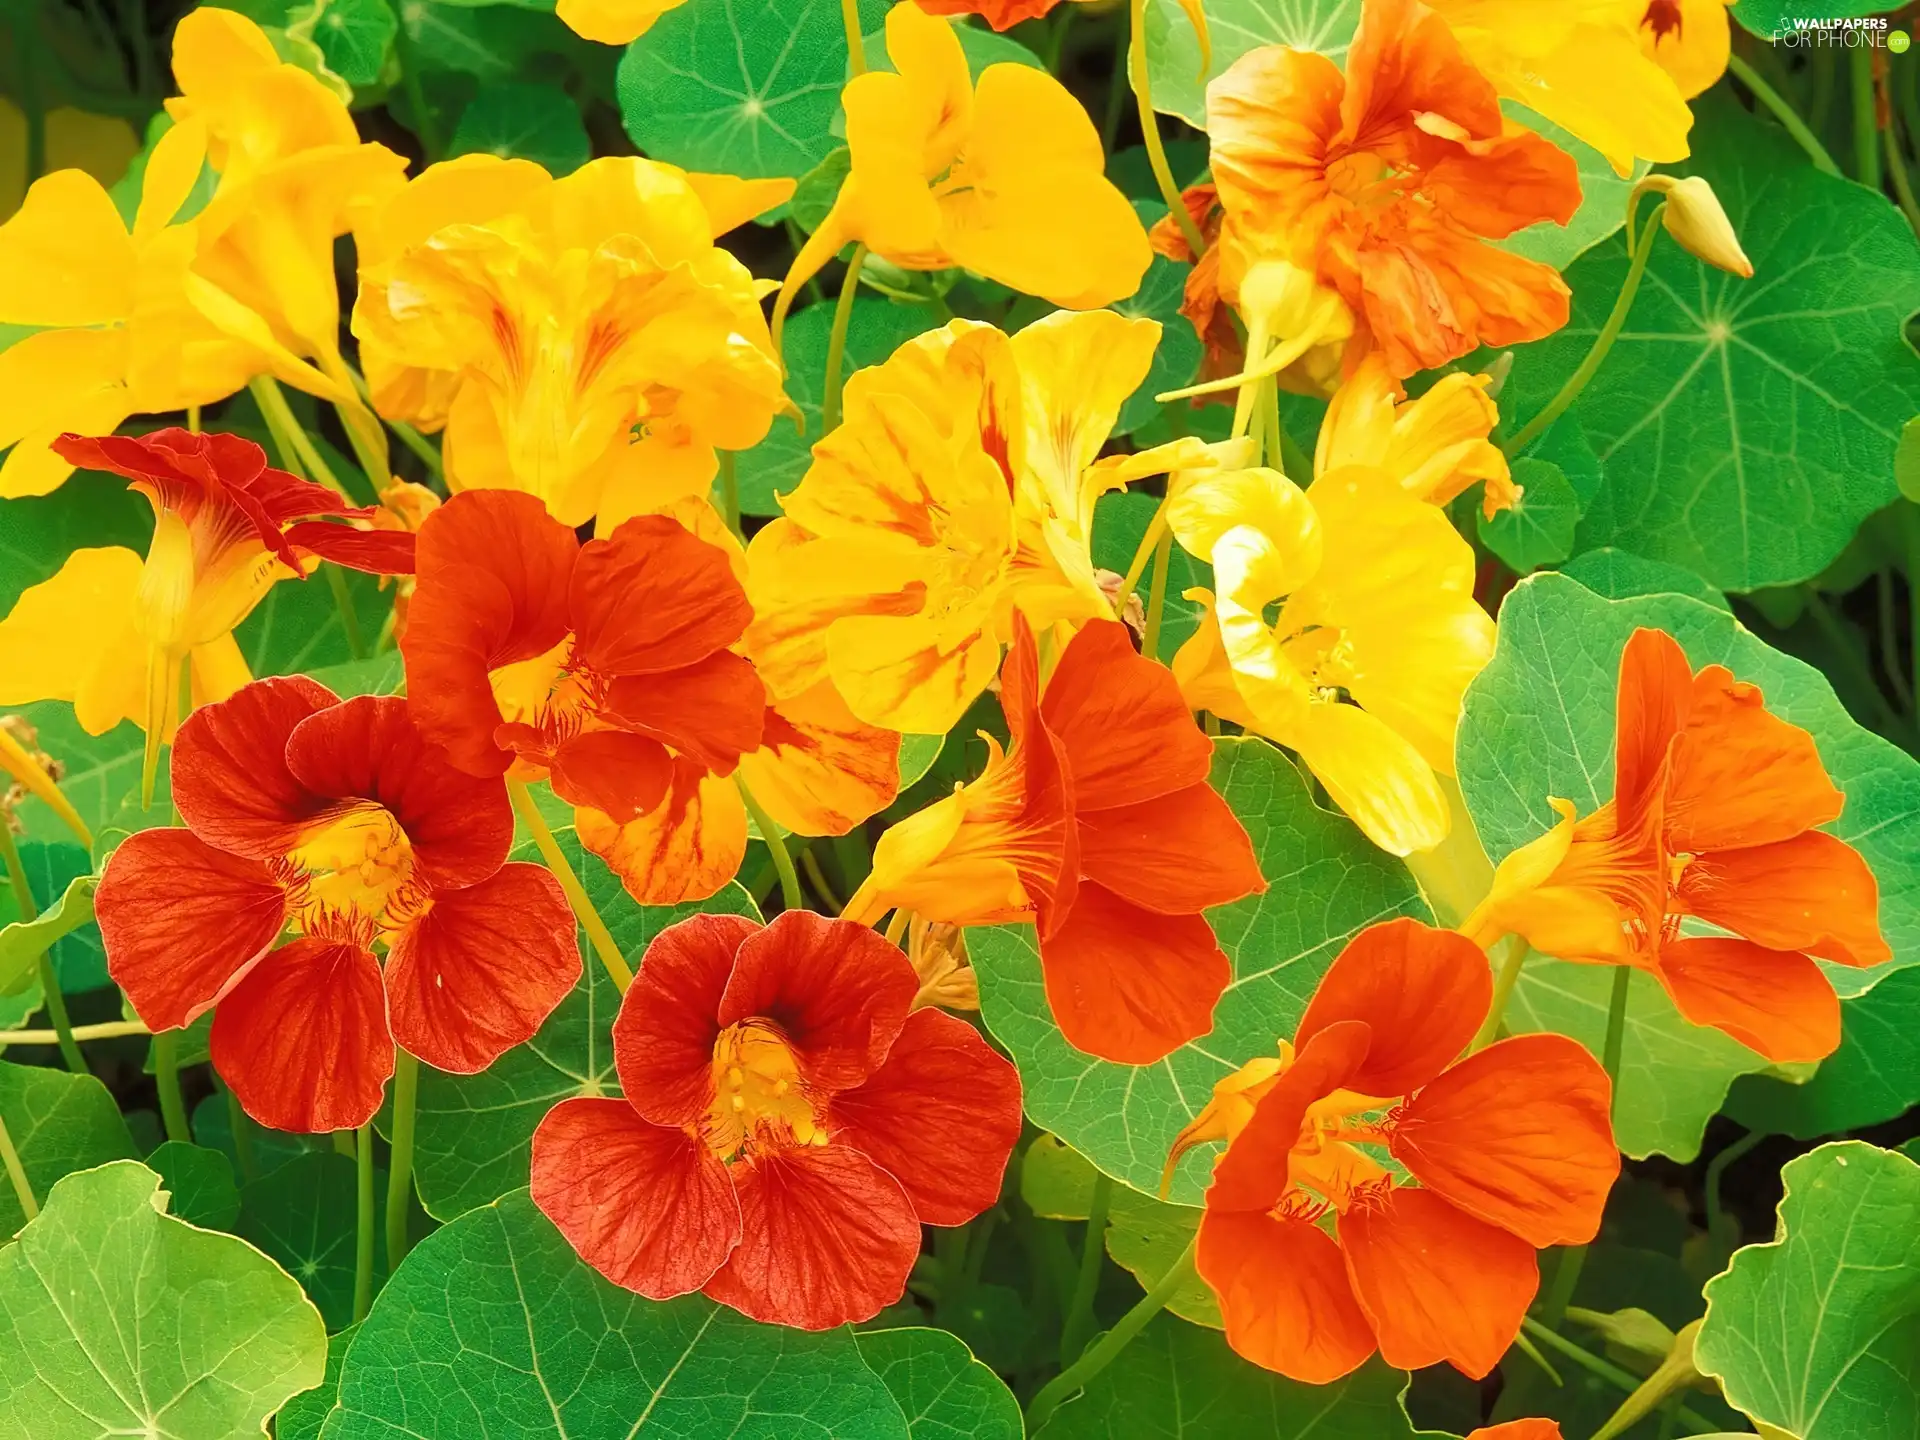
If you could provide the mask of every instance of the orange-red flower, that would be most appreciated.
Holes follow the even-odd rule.
[[[1776,1062],[1820,1060],[1840,1039],[1839,1000],[1814,958],[1858,968],[1882,963],[1892,955],[1879,927],[1876,878],[1856,849],[1818,828],[1839,817],[1845,797],[1832,785],[1810,734],[1768,712],[1759,689],[1716,664],[1694,673],[1679,643],[1663,631],[1636,629],[1622,652],[1619,677],[1614,798],[1577,822],[1570,801],[1550,801],[1562,819],[1552,830],[1502,860],[1489,896],[1463,928],[1486,944],[1502,933],[1520,932],[1536,950],[1565,960],[1635,966],[1656,976],[1686,1019],[1717,1028]],[[1682,935],[1688,916],[1724,933]]]
[[[1250,51],[1209,86],[1207,107],[1214,184],[1225,209],[1218,286],[1228,300],[1243,303],[1249,275],[1261,264],[1294,264],[1341,294],[1399,378],[1444,363],[1482,344],[1509,345],[1538,338],[1566,324],[1569,292],[1553,268],[1484,244],[1540,220],[1568,221],[1582,196],[1574,160],[1559,148],[1503,119],[1494,87],[1467,59],[1446,23],[1416,0],[1367,0],[1343,75],[1330,59],[1274,45]]]
[[[278,1130],[327,1131],[362,1125],[378,1110],[397,1044],[438,1069],[473,1074],[531,1035],[580,977],[573,917],[555,880],[538,865],[507,863],[514,825],[504,785],[463,774],[419,733],[404,699],[371,696],[342,700],[305,676],[261,680],[196,711],[181,727],[171,758],[172,798],[187,827],[139,831],[113,851],[94,902],[110,972],[143,1020],[156,1031],[180,1028],[212,1008],[211,1059],[249,1116]]]
[[[743,917],[701,914],[666,929],[649,946],[613,1026],[613,1053],[624,1099],[567,1099],[547,1114],[532,1140],[532,1197],[586,1261],[612,1281],[656,1300],[701,1291],[755,1319],[818,1330],[868,1318],[899,1297],[921,1245],[921,1224],[961,1225],[994,1203],[1022,1120],[1018,1075],[968,1024],[933,1009],[910,1011],[919,982],[904,953],[862,926],[789,910],[764,929]]]
[[[1593,1057],[1566,1036],[1539,1034],[1509,1038],[1458,1061],[1490,1007],[1492,983],[1484,953],[1462,936],[1403,919],[1373,926],[1352,940],[1322,979],[1291,1044],[1220,1082],[1210,1103],[1177,1140],[1169,1167],[1196,1142],[1227,1139],[1206,1195],[1196,1254],[1197,1269],[1219,1298],[1229,1344],[1246,1359],[1306,1383],[1326,1383],[1354,1370],[1377,1350],[1395,1368],[1416,1368],[1446,1361],[1476,1379],[1491,1371],[1512,1342],[1538,1287],[1536,1249],[1591,1241],[1620,1164],[1609,1121],[1612,1086]],[[1370,1149],[1395,1161],[1402,1178]]]
[[[893,905],[933,920],[965,925],[1031,918],[1037,927],[1048,1002],[1065,1038],[1080,1049],[1121,1063],[1148,1064],[1211,1029],[1213,1008],[1231,978],[1231,965],[1202,912],[1266,888],[1246,832],[1207,780],[1213,747],[1189,714],[1170,672],[1135,653],[1126,629],[1114,621],[1090,621],[1066,647],[1042,696],[1034,638],[1023,617],[1015,617],[1014,645],[1001,674],[1001,697],[1013,745],[1003,754],[996,745],[981,777],[883,834],[875,850],[872,874],[847,907],[848,918],[872,921]]]
[[[1529,1418],[1510,1422],[1490,1427],[1477,1428],[1467,1436],[1467,1440],[1563,1440],[1563,1434],[1556,1421]]]

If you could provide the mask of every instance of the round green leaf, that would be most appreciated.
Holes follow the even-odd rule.
[[[350,85],[360,87],[376,85],[381,79],[398,29],[398,20],[387,0],[316,0],[289,28],[289,33],[312,41],[318,47],[328,69]]]
[[[301,1284],[332,1330],[343,1327],[352,1319],[357,1208],[357,1167],[353,1160],[330,1149],[297,1156],[241,1188],[238,1234],[268,1254]],[[384,1194],[384,1175],[377,1184]]]
[[[718,4],[688,4],[669,11],[630,46],[619,68],[618,98],[629,135],[649,156],[693,170],[723,172],[749,177],[802,176],[825,158],[835,143],[830,131],[847,65],[847,47],[840,6],[831,0],[727,0]],[[867,0],[860,10],[866,29],[880,23],[884,6]]]
[[[451,141],[450,156],[477,153],[534,161],[556,176],[568,174],[591,159],[591,144],[576,104],[564,91],[549,85],[511,83],[484,87],[462,114]]]
[[[160,1175],[169,1196],[168,1211],[181,1219],[205,1229],[231,1230],[239,1213],[240,1197],[231,1162],[222,1152],[185,1142],[166,1141],[148,1154],[146,1165]]]
[[[178,1440],[265,1434],[264,1420],[288,1398],[321,1382],[327,1345],[321,1319],[290,1278],[244,1241],[197,1228],[163,1213],[159,1175],[134,1161],[119,1161],[67,1177],[54,1187],[40,1216],[0,1253],[0,1433],[36,1440],[96,1440],[104,1434]]]
[[[1564,471],[1552,462],[1528,457],[1517,460],[1511,466],[1514,481],[1524,489],[1519,501],[1488,519],[1482,511],[1476,516],[1481,540],[1512,569],[1521,574],[1567,559],[1572,550],[1580,512],[1580,500]]]
[[[1850,1140],[1824,1146],[1786,1165],[1777,1240],[1737,1251],[1729,1269],[1706,1285],[1708,1311],[1696,1341],[1695,1360],[1702,1372],[1718,1378],[1730,1402],[1754,1419],[1803,1440],[1856,1440],[1913,1435],[1920,1412],[1920,1165],[1897,1153]]]
[[[1560,572],[1605,598],[1618,599],[1661,593],[1685,594],[1723,610],[1731,610],[1723,594],[1690,570],[1666,562],[1650,560],[1615,547],[1600,547],[1577,556],[1560,567]]]
[[[323,1426],[338,1397],[340,1370],[346,1351],[359,1329],[357,1322],[329,1336],[324,1377],[320,1385],[296,1396],[281,1408],[274,1420],[274,1440],[320,1440]]]
[[[137,1155],[133,1140],[112,1095],[97,1078],[57,1070],[0,1062],[0,1111],[33,1193],[44,1203],[50,1186],[70,1172]],[[11,1186],[0,1186],[0,1236],[11,1236],[26,1220]]]
[[[1168,1204],[1124,1186],[1114,1188],[1104,1243],[1113,1260],[1131,1273],[1144,1289],[1152,1289],[1181,1258],[1196,1237],[1202,1213],[1198,1206]],[[1168,1311],[1184,1319],[1218,1330],[1224,1324],[1213,1288],[1191,1271],[1166,1302]]]
[[[1313,805],[1298,771],[1277,749],[1255,738],[1218,740],[1212,780],[1248,831],[1268,887],[1264,893],[1208,913],[1218,939],[1233,963],[1235,978],[1217,1005],[1212,1032],[1146,1067],[1110,1063],[1073,1048],[1058,1031],[1046,1002],[1034,933],[1030,925],[970,929],[967,946],[979,979],[983,1019],[1020,1069],[1028,1115],[1110,1175],[1137,1189],[1153,1194],[1174,1137],[1210,1098],[1212,1084],[1254,1056],[1275,1054],[1278,1039],[1290,1038],[1321,976],[1351,935],[1370,924],[1401,915],[1428,915],[1405,866],[1372,846],[1349,820]],[[1189,1154],[1174,1178],[1173,1199],[1196,1204],[1204,1188],[1212,1154]]]
[[[38,912],[43,915],[60,903],[72,881],[92,872],[92,857],[76,843],[27,841],[18,844],[19,854]],[[61,989],[69,995],[103,988],[111,983],[97,925],[90,921],[60,938],[49,951]]]
[[[999,1376],[977,1359],[960,1339],[948,1332],[932,1328],[912,1327],[857,1333],[859,1351],[866,1364],[885,1383],[905,1417],[911,1440],[1024,1440],[1024,1424],[1018,1402]]]
[[[382,1291],[342,1362],[338,1404],[326,1425],[327,1440],[553,1440],[670,1440],[711,1435],[746,1440],[910,1440],[901,1410],[845,1328],[815,1334],[755,1323],[696,1294],[660,1304],[614,1286],[585,1265],[522,1189],[467,1214],[419,1243]]]
[[[1273,44],[1320,53],[1341,64],[1360,18],[1361,0],[1202,0],[1212,42],[1210,68],[1202,75],[1197,35],[1176,0],[1147,0],[1146,54],[1154,109],[1178,116],[1199,129],[1205,129],[1205,87],[1248,51]]]
[[[6,500],[0,507],[0,617],[10,611],[24,590],[52,577],[75,549],[122,546],[144,555],[153,531],[153,513],[147,502],[117,477],[83,471],[71,475],[60,487],[49,495]]]
[[[422,1207],[434,1218],[446,1221],[527,1184],[532,1133],[550,1108],[567,1097],[619,1095],[611,1050],[611,1027],[620,998],[584,936],[579,939],[584,966],[581,981],[527,1044],[513,1048],[477,1075],[452,1075],[422,1066],[417,1112],[415,1180]],[[601,860],[583,851],[574,832],[565,829],[556,838],[630,964],[637,966],[647,944],[664,928],[691,914],[705,912],[759,916],[750,896],[735,882],[704,902],[673,907],[643,907],[635,903]],[[537,859],[528,845],[515,858]]]
[[[1112,305],[1117,313],[1157,321],[1163,329],[1147,376],[1122,407],[1112,435],[1128,435],[1157,416],[1161,408],[1154,395],[1192,383],[1204,352],[1201,339],[1180,309],[1190,267],[1155,254],[1136,294]]]
[[[1731,12],[1744,28],[1757,36],[1772,40],[1782,32],[1794,29],[1796,21],[1815,19],[1841,19],[1862,17],[1896,8],[1883,0],[1738,0]]]
[[[1894,453],[1901,429],[1920,407],[1920,361],[1902,335],[1903,324],[1920,305],[1920,247],[1903,217],[1882,195],[1813,169],[1782,133],[1726,105],[1702,104],[1689,170],[1711,180],[1757,272],[1750,281],[1707,267],[1661,234],[1623,334],[1573,408],[1605,467],[1606,480],[1579,527],[1580,549],[1609,544],[1691,568],[1725,590],[1805,581],[1838,555],[1866,516],[1895,498]],[[1615,236],[1568,269],[1574,308],[1566,329],[1522,350],[1501,398],[1502,414],[1524,418],[1541,408],[1585,357],[1616,298],[1627,268],[1624,240]]]
[[[1495,862],[1552,825],[1548,796],[1567,798],[1585,815],[1611,797],[1618,657],[1630,633],[1642,625],[1666,630],[1680,641],[1695,668],[1718,662],[1760,687],[1770,711],[1812,733],[1833,782],[1848,796],[1842,816],[1828,829],[1860,850],[1881,884],[1881,924],[1895,955],[1887,965],[1869,970],[1825,967],[1842,996],[1860,994],[1895,970],[1920,961],[1920,763],[1852,721],[1818,671],[1765,645],[1724,611],[1672,593],[1608,601],[1563,575],[1541,574],[1517,584],[1502,606],[1496,655],[1468,691],[1457,746],[1460,784],[1481,840]],[[1704,1123],[1717,1110],[1734,1075],[1764,1068],[1765,1060],[1719,1033],[1686,1024],[1650,977],[1636,974],[1630,995],[1617,1126],[1622,1149],[1636,1157],[1657,1151],[1685,1160],[1696,1153]],[[1516,1028],[1560,1030],[1600,1050],[1611,976],[1607,968],[1534,961],[1527,965],[1509,1015]]]

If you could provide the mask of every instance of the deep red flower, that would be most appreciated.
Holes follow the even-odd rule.
[[[439,1070],[473,1074],[531,1035],[580,977],[573,916],[556,881],[539,865],[506,863],[514,825],[503,782],[462,773],[418,732],[405,700],[389,697],[340,698],[306,677],[263,679],[193,713],[180,729],[171,757],[172,796],[187,827],[137,832],[112,853],[94,900],[110,972],[143,1020],[156,1031],[181,1028],[212,1008],[211,1060],[250,1116],[276,1129],[325,1132],[364,1124],[378,1108],[397,1044]]]
[[[900,1296],[920,1245],[920,1225],[960,1225],[993,1204],[1022,1122],[1016,1071],[967,1024],[932,1008],[910,1011],[919,983],[905,954],[865,927],[789,910],[765,927],[735,916],[698,914],[662,932],[649,946],[614,1024],[614,1059],[625,1099],[567,1099],[547,1114],[533,1140],[531,1195],[587,1262],[615,1283],[657,1300],[699,1290],[755,1319],[817,1330],[868,1318]]]

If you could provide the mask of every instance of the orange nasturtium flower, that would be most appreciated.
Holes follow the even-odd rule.
[[[1810,734],[1767,711],[1760,690],[1715,664],[1694,673],[1679,643],[1663,631],[1636,629],[1621,654],[1613,799],[1577,821],[1571,801],[1551,799],[1560,823],[1500,862],[1489,897],[1462,928],[1484,943],[1516,931],[1540,952],[1570,961],[1634,966],[1655,976],[1687,1020],[1719,1029],[1775,1062],[1815,1061],[1833,1052],[1840,1039],[1840,1003],[1815,958],[1856,968],[1880,964],[1892,955],[1879,927],[1876,878],[1856,849],[1819,828],[1840,816],[1845,797],[1832,785]],[[1687,916],[1725,933],[1681,935]]]
[[[1378,353],[1369,355],[1333,395],[1320,430],[1313,463],[1316,477],[1355,464],[1386,472],[1408,496],[1443,506],[1476,483],[1483,483],[1482,510],[1489,517],[1513,505],[1521,496],[1503,451],[1488,438],[1499,417],[1496,404],[1488,394],[1489,376],[1456,372],[1443,376],[1419,397],[1410,401]]]
[[[1190,716],[1168,671],[1136,653],[1126,629],[1113,619],[1089,622],[1066,646],[1042,694],[1036,647],[1025,619],[1015,618],[1015,641],[1000,678],[1012,749],[994,747],[982,776],[885,832],[875,849],[872,874],[847,905],[847,918],[872,922],[893,905],[933,920],[965,925],[1033,919],[1049,1005],[1067,1041],[1085,1051],[1123,1064],[1148,1064],[1211,1030],[1214,1006],[1231,979],[1231,967],[1203,911],[1265,889],[1250,839],[1224,800],[1207,782],[1214,747]]]
[[[419,531],[416,585],[403,647],[411,705],[422,730],[470,774],[550,780],[557,796],[574,806],[581,843],[603,858],[642,903],[664,904],[710,896],[737,873],[747,842],[747,811],[730,776],[741,767],[776,822],[806,833],[842,833],[888,803],[898,788],[898,736],[858,724],[826,694],[810,693],[776,713],[750,663],[732,651],[752,613],[726,551],[668,515],[639,515],[585,546],[532,497],[498,490],[459,494],[426,518]]]
[[[1208,448],[1191,438],[1131,455],[1097,459],[1122,405],[1147,374],[1161,329],[1156,322],[1093,311],[1051,314],[1010,338],[992,327],[961,319],[908,341],[881,365],[858,371],[846,384],[844,422],[815,446],[813,463],[798,487],[782,499],[784,514],[756,534],[748,550],[755,619],[746,638],[762,677],[776,696],[794,695],[829,680],[861,719],[907,733],[944,734],[991,681],[1016,607],[1038,627],[1111,615],[1090,555],[1093,506],[1101,494],[1141,477],[1207,462]]]
[[[54,447],[68,462],[124,476],[153,506],[156,528],[145,559],[121,546],[76,549],[52,578],[26,589],[0,626],[0,705],[55,698],[72,702],[81,728],[99,735],[129,717],[146,730],[146,776],[152,776],[160,747],[179,723],[180,669],[189,666],[194,705],[224,699],[252,678],[232,634],[276,581],[308,575],[319,558],[373,573],[404,574],[413,568],[413,538],[405,534],[363,531],[322,518],[359,519],[372,512],[353,508],[334,491],[267,466],[263,449],[242,437],[164,429],[143,436],[61,437]]]
[[[1501,346],[1537,339],[1566,324],[1570,292],[1553,268],[1483,243],[1547,218],[1565,224],[1581,200],[1573,157],[1503,118],[1493,86],[1470,63],[1444,22],[1416,0],[1366,0],[1344,73],[1327,57],[1274,45],[1250,51],[1207,87],[1213,179],[1226,215],[1221,233],[1220,290],[1238,303],[1251,331],[1261,318],[1259,298],[1282,288],[1256,283],[1260,267],[1290,264],[1309,271],[1343,298],[1397,378],[1440,365],[1483,344]]]
[[[1451,808],[1437,776],[1453,774],[1453,742],[1466,687],[1493,654],[1494,622],[1473,599],[1473,551],[1437,506],[1413,497],[1392,473],[1363,465],[1346,465],[1323,474],[1305,492],[1272,469],[1223,471],[1192,477],[1174,488],[1168,522],[1185,549],[1213,565],[1217,592],[1190,591],[1209,608],[1204,622],[1174,657],[1173,669],[1188,702],[1296,750],[1338,804],[1378,846],[1402,856],[1441,844],[1451,829]]]
[[[1324,1384],[1359,1368],[1377,1349],[1390,1366],[1413,1369],[1446,1361],[1475,1379],[1490,1373],[1513,1341],[1539,1284],[1535,1250],[1591,1241],[1620,1165],[1609,1119],[1612,1086],[1597,1060],[1567,1036],[1537,1033],[1504,1040],[1461,1059],[1491,1002],[1492,982],[1484,954],[1465,937],[1402,918],[1371,927],[1354,938],[1323,977],[1291,1043],[1218,1082],[1209,1103],[1175,1141],[1167,1173],[1194,1144],[1225,1139],[1206,1197],[1194,1261],[1220,1301],[1228,1342],[1243,1357],[1302,1382]]]
[[[361,232],[361,286],[353,316],[376,409],[445,436],[445,473],[451,490],[510,489],[538,495],[554,518],[573,528],[598,515],[601,535],[633,515],[665,510],[680,498],[706,495],[717,470],[716,447],[739,451],[761,441],[786,400],[759,298],[767,289],[714,238],[787,197],[792,183],[697,175],[641,158],[610,156],[557,180],[531,162],[474,154],[431,167],[395,195]]]
[[[1564,1440],[1563,1434],[1557,1422],[1544,1419],[1523,1419],[1489,1427],[1478,1428],[1468,1434],[1465,1440]]]
[[[1105,176],[1101,140],[1083,107],[1046,71],[1006,62],[985,67],[976,88],[953,26],[904,0],[886,15],[887,50],[898,73],[875,70],[852,78],[842,92],[851,169],[829,214],[798,254],[782,286],[776,312],[782,315],[801,285],[850,242],[857,241],[906,270],[936,270],[960,266],[1065,308],[1093,309],[1134,294],[1152,258],[1143,228],[1126,197]]]

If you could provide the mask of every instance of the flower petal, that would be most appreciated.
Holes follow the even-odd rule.
[[[723,1023],[717,1017],[739,950],[761,927],[743,916],[697,913],[661,931],[646,948],[613,1025],[614,1060],[626,1101],[644,1118],[656,1124],[682,1126],[700,1122],[713,1101],[712,1054]]]
[[[1619,669],[1614,801],[1622,833],[1636,829],[1668,777],[1667,761],[1674,742],[1687,725],[1693,691],[1692,668],[1677,641],[1665,632],[1644,627],[1635,630],[1623,648]]]
[[[1307,707],[1295,747],[1334,801],[1378,845],[1399,857],[1436,846],[1448,836],[1452,811],[1429,763],[1410,742],[1378,718],[1351,704],[1314,703]]]
[[[1521,1237],[1536,1248],[1587,1243],[1597,1234],[1604,1202],[1621,1166],[1610,1123],[1611,1085],[1597,1061],[1573,1040],[1554,1034],[1530,1034],[1499,1041],[1451,1068],[1411,1100],[1390,1137],[1390,1150],[1420,1182],[1467,1213]]]
[[[622,825],[661,804],[673,776],[673,758],[658,739],[619,730],[590,730],[562,741],[551,758],[549,779],[555,794],[570,805],[593,807]]]
[[[1291,1151],[1298,1145],[1307,1112],[1312,1105],[1343,1086],[1363,1064],[1371,1041],[1370,1028],[1363,1023],[1350,1021],[1331,1024],[1300,1046],[1292,1061],[1256,1105],[1252,1115],[1217,1162],[1206,1198],[1207,1211],[1269,1211],[1288,1189]]]
[[[1149,1064],[1212,1030],[1214,1008],[1232,977],[1232,967],[1204,916],[1159,914],[1140,907],[1100,885],[1084,882],[1062,924],[1039,942],[1048,1003],[1065,1038],[1078,1049],[1122,1064]]]
[[[720,1271],[704,1286],[704,1294],[759,1321],[817,1331],[868,1319],[900,1297],[921,1243],[921,1230],[909,1198],[896,1181],[858,1151],[831,1145],[780,1150],[730,1168],[741,1207],[741,1241]]]
[[[610,686],[605,711],[610,718],[672,746],[720,776],[730,774],[742,754],[761,745],[767,701],[766,691],[748,660],[722,649],[693,664],[654,674],[621,677]]]
[[[722,1026],[757,1017],[775,1022],[797,1055],[810,1090],[829,1093],[847,1090],[866,1080],[884,1063],[905,1022],[919,983],[904,953],[867,927],[801,910],[788,910],[741,944],[717,1014]]]
[[[553,1107],[542,1120],[532,1139],[531,1197],[586,1262],[613,1283],[658,1301],[696,1291],[713,1277],[740,1239],[741,1213],[726,1166],[684,1129],[648,1123],[621,1099],[570,1098]]]
[[[1307,1221],[1254,1212],[1221,1212],[1209,1208],[1201,1220],[1195,1260],[1198,1271],[1219,1298],[1228,1344],[1245,1359],[1305,1384],[1326,1384],[1355,1370],[1375,1352],[1376,1340],[1353,1294],[1338,1245],[1331,1236]]]
[[[1086,810],[1136,804],[1205,782],[1212,763],[1213,745],[1192,719],[1171,672],[1135,653],[1126,628],[1113,620],[1088,622],[1063,651],[1041,703],[1041,717],[1064,746],[1072,774],[1076,804]]]
[[[210,1041],[211,1061],[250,1117],[269,1128],[312,1133],[355,1128],[368,1122],[378,1110],[395,1061],[380,970],[372,954],[356,946],[308,936],[282,947],[258,964],[216,1006]]]
[[[1684,1017],[1695,1024],[1715,1027],[1778,1064],[1822,1060],[1838,1047],[1841,1037],[1841,1007],[1832,985],[1816,962],[1801,952],[1772,949],[1737,937],[1682,938],[1662,945],[1655,973]]]
[[[330,800],[302,782],[287,765],[287,746],[298,724],[339,701],[333,693],[302,675],[254,681],[223,701],[196,709],[182,724],[170,760],[174,804],[192,831],[223,850],[261,860],[281,858],[297,845],[301,831],[326,809]]]
[[[1095,810],[1077,810],[1080,875],[1149,910],[1167,914],[1194,914],[1266,889],[1247,833],[1223,798],[1204,782],[1136,804]]]
[[[1707,666],[1693,680],[1689,721],[1675,748],[1665,818],[1670,846],[1675,851],[1714,851],[1783,841],[1839,816],[1845,797],[1833,786],[1810,733],[1767,711],[1759,687],[1735,680],[1725,666]]]
[[[587,669],[604,676],[654,674],[691,665],[739,640],[753,613],[724,551],[696,537],[675,519],[660,515],[643,515],[624,522],[606,539],[589,542],[581,551],[572,577],[569,607],[576,639],[575,656]]]
[[[1406,1186],[1395,1188],[1380,1208],[1358,1207],[1340,1216],[1337,1230],[1354,1291],[1379,1340],[1382,1358],[1395,1368],[1414,1369],[1446,1361],[1474,1380],[1489,1375],[1512,1344],[1540,1280],[1534,1250],[1523,1239],[1463,1213],[1430,1190]]]
[[[922,1222],[935,1225],[962,1225],[995,1203],[1000,1193],[1006,1165],[1021,1130],[1021,1089],[1017,1071],[966,1022],[931,1008],[911,1013],[885,1062],[861,1084],[834,1097],[828,1110],[831,1141],[862,1152],[902,1184]]]
[[[1858,851],[1831,834],[1814,830],[1779,842],[1698,855],[1682,869],[1678,890],[1686,910],[1773,950],[1800,950],[1847,966],[1871,966],[1888,960],[1892,953],[1878,922],[1878,886],[1874,874]]]
[[[761,805],[777,823],[801,835],[842,835],[889,805],[900,791],[900,734],[864,723],[854,716],[829,681],[800,694],[767,705],[759,747],[740,757],[741,777]]]
[[[1324,975],[1299,1024],[1294,1044],[1304,1045],[1324,1028],[1353,1019],[1370,1025],[1373,1038],[1366,1059],[1347,1083],[1362,1094],[1386,1098],[1408,1095],[1429,1082],[1465,1050],[1485,1018],[1492,999],[1492,980],[1485,953],[1462,935],[1403,918],[1372,925],[1349,942]]]
[[[711,776],[697,762],[683,756],[674,760],[673,777],[663,802],[623,825],[592,807],[576,808],[576,830],[584,846],[605,861],[635,899],[644,905],[668,905],[710,897],[735,876],[744,857],[747,839],[746,812],[732,781]]]
[[[320,521],[304,521],[290,526],[284,538],[289,545],[354,570],[381,575],[412,575],[416,567],[417,541],[413,533],[391,530],[360,530],[351,526]]]
[[[110,973],[142,1019],[155,1031],[183,1027],[211,1007],[221,994],[275,945],[288,911],[284,890],[264,864],[215,849],[185,829],[150,829],[130,836],[111,854],[93,902]]]
[[[573,915],[556,880],[540,865],[517,863],[506,865],[477,885],[436,895],[428,911],[404,927],[393,942],[385,970],[391,1026],[397,1044],[439,1070],[467,1075],[483,1070],[509,1048],[529,1040],[581,977],[581,964]]]

